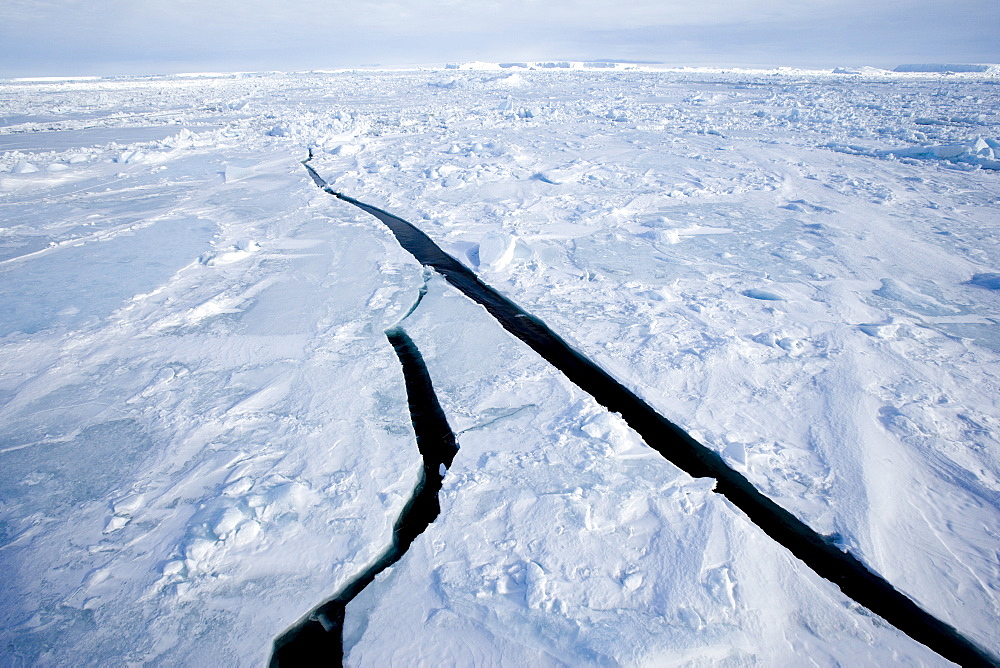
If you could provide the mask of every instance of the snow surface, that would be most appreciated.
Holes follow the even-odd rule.
[[[472,65],[436,70],[0,82],[0,591],[0,645],[4,663],[260,665],[274,638],[358,573],[383,550],[420,469],[399,366],[383,332],[408,312],[426,278],[378,221],[318,190],[299,163],[311,146],[314,166],[337,190],[417,223],[440,245],[725,458],[771,498],[844,546],[934,614],[998,653],[1000,462],[998,236],[1000,109],[996,75],[891,73],[866,69],[829,72]],[[701,480],[688,477],[644,446],[633,433],[436,277],[403,326],[420,348],[462,449],[443,484],[441,515],[404,557],[349,606],[345,642],[348,665],[429,663],[737,665],[946,663],[851,602],[761,533]]]

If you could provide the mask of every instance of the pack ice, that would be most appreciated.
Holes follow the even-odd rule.
[[[945,660],[861,608],[770,540],[702,479],[691,478],[655,454],[627,426],[505,332],[480,308],[422,269],[375,219],[317,189],[299,162],[313,149],[313,165],[339,191],[402,216],[747,476],[763,493],[851,552],[926,609],[996,654],[1000,546],[998,204],[999,103],[995,72],[776,71],[543,66],[527,63],[427,69],[0,82],[0,569],[0,663],[15,665],[261,665],[275,637],[362,572],[380,555],[421,471],[400,368],[383,331],[402,326],[420,349],[461,447],[443,483],[440,517],[346,610],[346,665],[474,664],[505,665],[946,665]]]

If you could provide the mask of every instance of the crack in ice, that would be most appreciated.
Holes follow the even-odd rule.
[[[388,331],[390,331],[399,328],[406,319],[415,312],[428,292],[428,283],[432,275],[431,270],[425,266],[423,274],[423,282],[418,291],[418,296],[412,305],[407,311]]]
[[[484,283],[471,270],[446,253],[416,226],[394,215],[336,191],[308,164],[312,153],[303,163],[316,185],[329,194],[372,214],[388,227],[402,247],[422,264],[436,270],[454,287],[484,307],[510,333],[522,341],[608,410],[619,414],[650,447],[691,476],[716,479],[716,490],[749,517],[750,521],[793,554],[817,574],[836,585],[848,597],[872,611],[915,640],[962,666],[1000,666],[998,659],[960,634],[956,629],[928,613],[850,553],[839,548],[831,538],[825,537],[757,490],[749,480],[730,467],[719,454],[693,439],[690,435],[655,411],[652,407],[591,360],[579,353],[537,318],[529,314]]]
[[[457,441],[437,400],[430,377],[418,349],[410,337],[397,325],[385,332],[402,366],[410,414],[418,448],[424,462],[412,494],[394,523],[391,544],[378,559],[343,587],[339,593],[315,609],[275,641],[270,663],[271,668],[305,665],[326,664],[343,665],[343,629],[347,605],[365,589],[377,576],[400,560],[415,539],[436,519],[440,512],[438,496],[446,470],[450,467],[458,450]],[[426,283],[411,311],[416,308],[426,291]]]

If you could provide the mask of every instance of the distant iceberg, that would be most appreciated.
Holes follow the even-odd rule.
[[[893,71],[901,73],[907,72],[930,73],[934,72],[941,73],[947,72],[958,73],[1000,73],[1000,65],[988,64],[905,64],[897,66]]]

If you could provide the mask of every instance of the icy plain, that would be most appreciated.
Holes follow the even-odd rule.
[[[769,497],[845,547],[929,611],[994,653],[1000,652],[1000,449],[1000,293],[1000,79],[996,74],[499,67],[481,64],[453,69],[0,82],[0,600],[0,656],[13,665],[261,665],[276,637],[379,556],[420,470],[400,368],[383,331],[399,323],[418,345],[461,447],[441,490],[442,513],[402,559],[347,608],[347,665],[475,664],[494,665],[944,665],[946,661],[860,608],[778,546],[712,490],[712,480],[688,477],[648,448],[630,430],[439,278],[425,273],[377,220],[317,189],[300,163],[312,147],[315,167],[338,191],[401,215],[742,472]],[[428,295],[403,318],[426,283]]]

